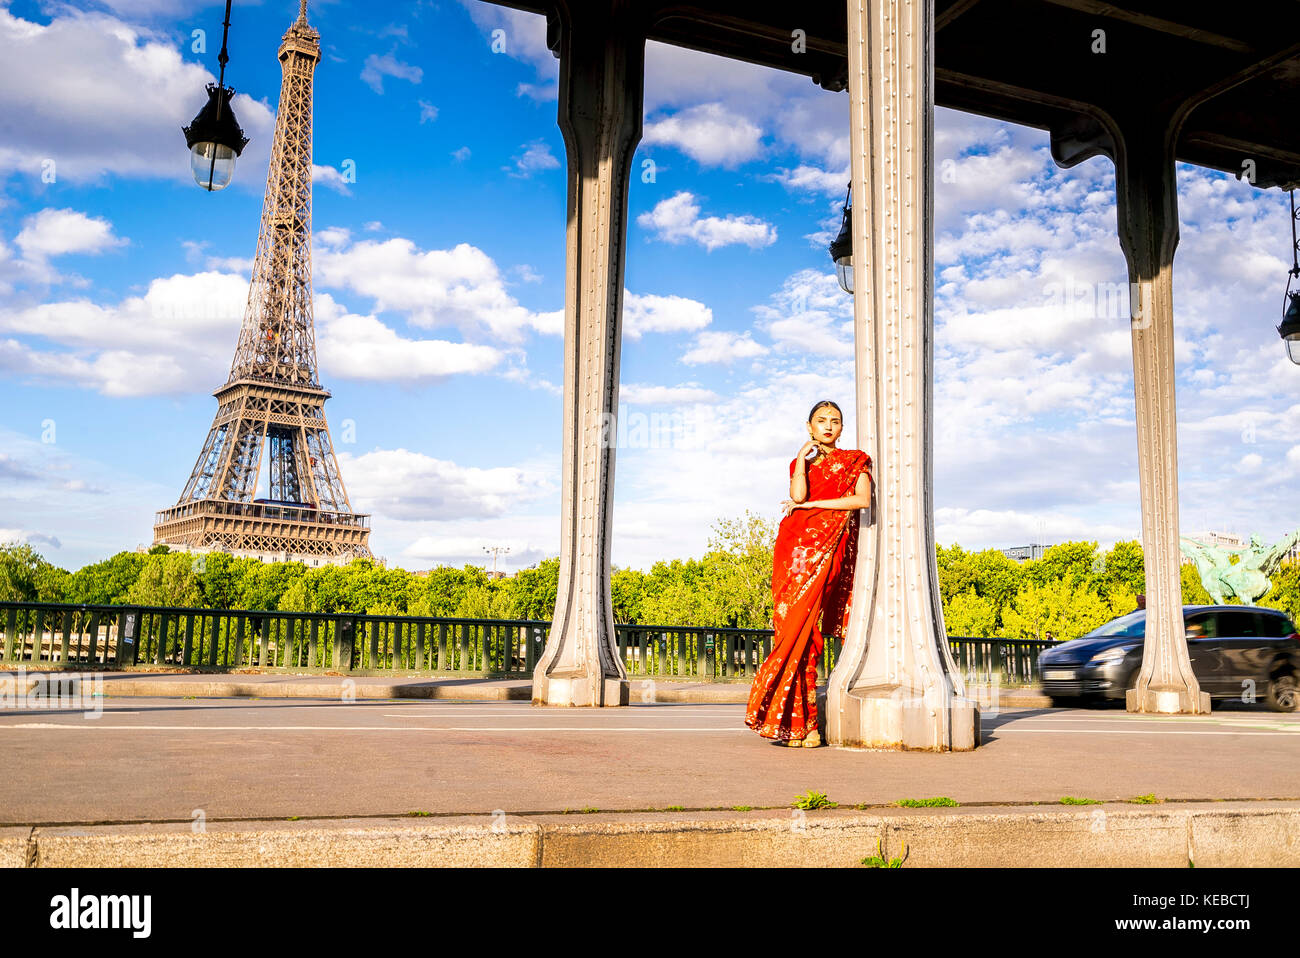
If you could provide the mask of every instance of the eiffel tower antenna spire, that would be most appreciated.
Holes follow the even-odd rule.
[[[282,67],[282,85],[248,301],[227,383],[215,391],[219,409],[178,504],[157,514],[153,540],[195,551],[222,550],[269,559],[293,558],[317,564],[370,556],[368,515],[353,513],[338,466],[322,405],[330,395],[318,381],[311,286],[312,110],[314,69],[321,58],[318,32],[306,22],[306,0],[300,0],[299,18],[285,32],[278,54]],[[256,497],[262,471],[268,474],[269,495]]]

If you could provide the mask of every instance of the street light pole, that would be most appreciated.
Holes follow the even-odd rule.
[[[510,547],[492,546],[494,547],[483,547],[483,551],[492,555],[493,559],[492,578],[495,579],[497,571],[497,558],[498,554],[510,554]]]

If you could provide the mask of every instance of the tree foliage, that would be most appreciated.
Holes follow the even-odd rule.
[[[419,574],[361,559],[342,566],[308,568],[300,563],[264,562],[217,553],[194,555],[155,548],[147,553],[122,552],[71,573],[48,562],[27,543],[0,544],[0,600],[295,611],[549,620],[554,612],[561,568],[557,556],[495,580],[480,566],[441,566]],[[1095,542],[1062,543],[1047,550],[1041,559],[1019,563],[993,549],[971,552],[956,544],[937,548],[940,593],[948,634],[978,637],[1075,637],[1114,617],[1133,611],[1145,586],[1141,545],[1129,540],[1100,553]],[[772,627],[771,573],[777,523],[749,512],[715,522],[703,557],[658,561],[648,570],[613,568],[611,591],[615,622],[647,625]],[[1289,563],[1274,573],[1272,590],[1261,602],[1300,618],[1300,563]],[[1183,602],[1190,605],[1210,602],[1193,566],[1181,567]]]

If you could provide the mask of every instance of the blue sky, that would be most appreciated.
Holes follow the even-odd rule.
[[[564,144],[555,120],[558,63],[545,47],[545,20],[473,0],[395,5],[311,3],[325,54],[315,73],[315,301],[321,382],[335,394],[326,406],[353,508],[372,513],[373,551],[406,568],[484,561],[483,546],[509,547],[505,568],[526,566],[558,551],[565,204]],[[223,6],[162,0],[0,6],[0,540],[24,540],[68,568],[150,541],[154,511],[177,501],[216,409],[210,392],[226,380],[247,293],[280,78],[275,52],[297,2],[235,3],[227,75],[249,143],[229,190],[209,195],[192,184],[182,134],[216,72]],[[848,178],[847,95],[824,92],[806,78],[649,43],[644,125],[630,199],[613,560],[643,569],[657,559],[702,554],[713,521],[752,510],[775,519],[808,407],[822,397],[853,407],[851,301],[837,289],[827,252]],[[936,116],[936,529],[939,540],[975,548],[1088,537],[1104,543],[1140,535],[1127,304],[1107,292],[1128,279],[1115,234],[1113,166],[1102,157],[1065,171],[1051,163],[1046,133],[940,109]],[[1210,170],[1179,166],[1181,241],[1174,268],[1183,532],[1212,528],[1275,536],[1300,524],[1294,502],[1300,471],[1300,369],[1287,362],[1276,334],[1290,241],[1285,196]]]

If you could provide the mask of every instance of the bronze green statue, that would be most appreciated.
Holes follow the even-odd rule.
[[[1251,606],[1271,589],[1271,583],[1268,577],[1277,569],[1286,555],[1300,539],[1299,529],[1270,546],[1265,546],[1258,536],[1251,536],[1249,549],[1238,552],[1204,544],[1181,536],[1180,550],[1194,562],[1203,585],[1216,604],[1225,604],[1225,595],[1234,595],[1246,604]],[[1235,555],[1239,560],[1234,564],[1230,558]]]

